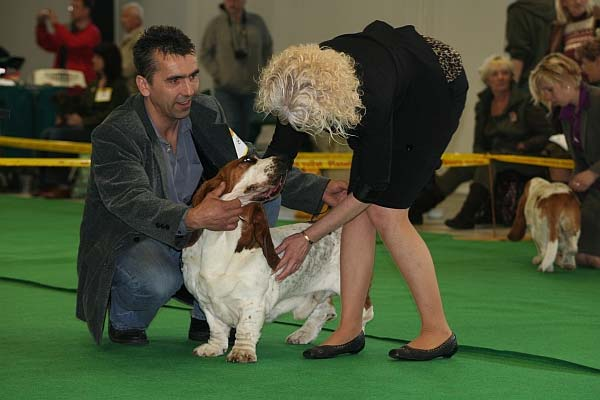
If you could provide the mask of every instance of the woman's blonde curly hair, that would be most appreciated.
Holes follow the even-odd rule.
[[[354,60],[346,54],[327,48],[321,48],[315,44],[304,44],[290,47],[272,58],[268,64],[262,71],[259,78],[256,108],[258,112],[270,113],[277,117],[281,123],[291,125],[295,130],[315,135],[325,132],[332,136],[349,137],[348,131],[356,127],[361,120],[364,110],[360,95],[360,83],[356,75]]]

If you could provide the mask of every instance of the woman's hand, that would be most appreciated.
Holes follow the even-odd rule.
[[[310,250],[311,244],[307,241],[302,233],[297,233],[287,237],[275,250],[278,254],[285,252],[274,272],[277,281],[281,282],[290,275],[296,272],[301,266]]]
[[[569,185],[573,191],[578,192],[583,192],[587,191],[592,184],[597,180],[599,175],[592,171],[588,169],[577,174],[570,179]]]

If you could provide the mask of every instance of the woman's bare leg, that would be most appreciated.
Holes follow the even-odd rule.
[[[412,347],[420,349],[430,349],[438,346],[451,336],[451,332],[445,317],[432,258],[428,249],[421,237],[408,220],[408,210],[393,209],[372,205],[367,209],[367,213],[373,225],[380,234],[384,243],[390,252],[398,268],[404,277],[411,291],[420,315],[422,324],[420,335],[408,344]]]
[[[340,323],[337,329],[323,344],[328,345],[335,345],[347,343],[356,337],[362,331],[362,314],[366,297],[370,286],[374,261],[376,231],[365,211],[349,222],[345,224],[342,231],[341,250],[341,306],[342,304]]]

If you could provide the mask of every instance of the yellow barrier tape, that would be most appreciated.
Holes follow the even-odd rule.
[[[41,167],[90,167],[90,159],[66,158],[0,158],[0,166]]]
[[[84,153],[89,154],[91,153],[91,143],[86,143],[66,141],[50,140],[37,139],[21,138],[5,136],[0,136],[0,146],[36,150],[78,154]]]
[[[532,165],[557,168],[574,169],[574,161],[570,159],[562,159],[539,157],[528,156],[508,155],[499,155],[489,154],[490,158],[494,160],[511,163]]]
[[[520,164],[535,165],[549,167],[570,169],[574,168],[574,161],[567,159],[560,159],[540,157],[490,154],[471,154],[447,153],[442,155],[442,162],[444,167],[459,167],[488,165],[491,160]],[[299,153],[293,165],[307,172],[316,172],[327,169],[349,170],[351,166],[352,153]],[[76,159],[66,158],[62,159],[44,158],[0,158],[0,166],[33,166],[64,167],[90,167],[90,159]]]

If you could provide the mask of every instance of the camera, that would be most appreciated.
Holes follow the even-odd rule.
[[[248,52],[244,49],[236,49],[235,48],[234,53],[235,58],[239,60],[247,58],[248,54]]]

